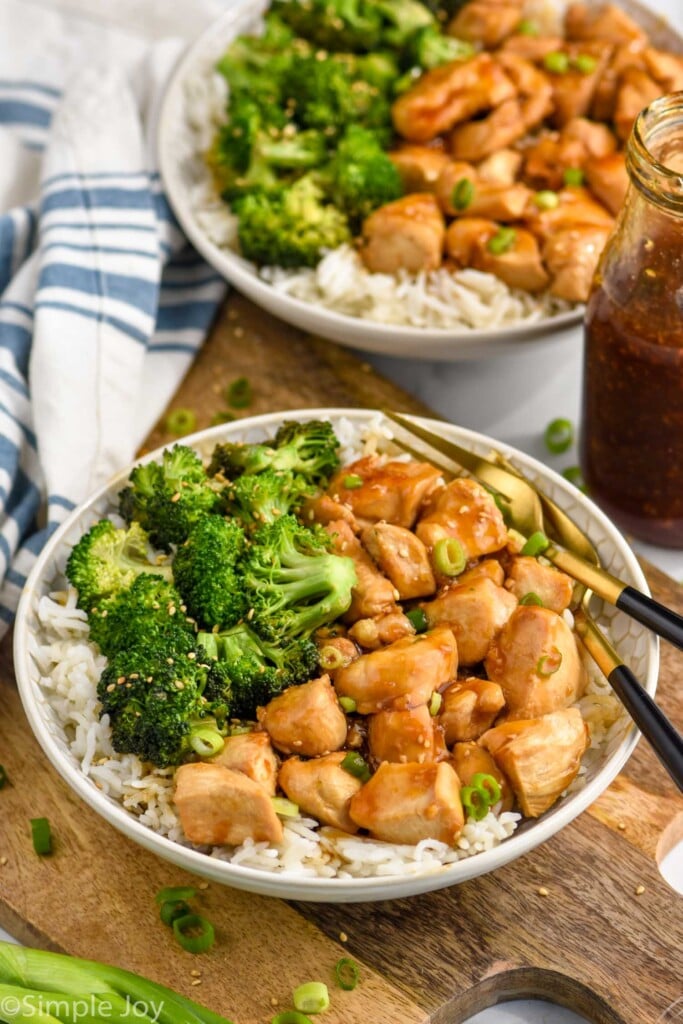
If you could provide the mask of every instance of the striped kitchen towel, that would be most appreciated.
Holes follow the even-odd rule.
[[[167,204],[155,164],[154,125],[164,83],[183,46],[183,40],[150,41],[123,29],[27,0],[0,0],[0,142],[3,158],[0,170],[0,634],[11,623],[24,581],[44,541],[75,505],[127,463],[166,405],[197,352],[224,293],[224,283],[187,244]]]

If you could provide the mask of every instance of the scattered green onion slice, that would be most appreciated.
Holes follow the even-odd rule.
[[[0,765],[0,789],[2,789],[9,781],[8,775],[4,766]]]
[[[533,201],[539,210],[548,210],[556,208],[559,203],[559,198],[556,192],[549,190],[542,190],[535,193]]]
[[[286,1011],[277,1015],[271,1020],[271,1024],[313,1024],[309,1017],[302,1013],[297,1011]]]
[[[371,776],[370,770],[368,764],[360,754],[354,751],[350,751],[345,756],[340,765],[346,771],[363,782],[367,782]]]
[[[519,554],[523,555],[536,556],[543,553],[550,545],[548,538],[540,531],[536,531],[527,539]]]
[[[357,705],[355,699],[348,697],[344,696],[339,698],[339,703],[346,714],[350,714],[354,713],[357,709]]]
[[[231,412],[227,410],[222,410],[215,413],[214,414],[211,419],[210,424],[213,426],[235,421],[235,415]]]
[[[42,856],[51,854],[52,850],[52,839],[50,825],[47,818],[35,818],[30,821],[32,833],[32,840],[34,849],[36,853]]]
[[[563,181],[565,185],[578,187],[582,185],[584,181],[584,173],[582,169],[574,167],[570,167],[565,169],[563,173]]]
[[[330,1006],[329,994],[327,985],[321,982],[306,982],[298,987],[293,991],[293,1002],[296,1010],[305,1013],[310,1013],[315,1014],[324,1012]]]
[[[179,408],[173,410],[167,415],[165,423],[166,430],[170,433],[176,436],[182,436],[191,433],[196,430],[197,424],[197,417],[193,410],[186,408]]]
[[[325,645],[320,649],[318,657],[320,667],[327,671],[331,671],[343,667],[346,663],[343,653],[336,647],[332,645]]]
[[[544,434],[544,439],[547,449],[553,454],[561,454],[567,451],[571,446],[574,440],[574,427],[570,420],[563,418],[556,418],[549,423],[546,428]]]
[[[501,799],[501,788],[497,779],[489,773],[475,773],[470,780],[470,785],[478,789],[485,789],[490,796],[490,804],[494,805]]]
[[[346,489],[357,489],[363,486],[363,478],[357,474],[349,474],[343,478],[343,484]]]
[[[192,953],[201,953],[207,951],[214,944],[215,936],[213,925],[206,919],[196,914],[189,914],[174,920],[172,925],[175,937],[183,949]]]
[[[436,691],[432,694],[428,707],[431,717],[435,717],[438,713],[441,707],[443,698],[440,692]]]
[[[162,904],[160,908],[160,917],[163,923],[170,927],[172,927],[174,921],[180,918],[191,914],[193,909],[183,900],[177,901],[167,901]]]
[[[338,986],[347,991],[354,990],[360,979],[360,970],[356,962],[350,958],[344,957],[339,960],[335,966],[334,971]]]
[[[278,815],[285,817],[296,817],[299,813],[299,806],[291,800],[280,797],[271,797],[271,801],[273,808]]]
[[[216,755],[223,749],[225,742],[223,737],[213,728],[207,726],[195,728],[189,739],[190,745],[196,754],[202,757],[211,757]]]
[[[528,36],[539,36],[539,30],[537,24],[531,19],[525,18],[520,21],[516,29],[517,33]]]
[[[557,647],[553,647],[550,653],[542,656],[537,662],[536,669],[537,674],[543,677],[548,677],[554,675],[559,669],[562,663],[562,654]]]
[[[537,593],[533,592],[529,592],[520,599],[519,604],[525,606],[538,606],[543,607],[543,601]]]
[[[488,251],[495,255],[501,255],[507,252],[514,246],[518,234],[514,228],[505,226],[499,228],[495,235],[488,240],[487,247]]]
[[[555,74],[564,74],[569,70],[570,64],[569,56],[562,51],[551,51],[544,56],[543,60],[543,64],[546,70]]]
[[[227,404],[234,409],[241,409],[246,408],[252,403],[253,395],[251,384],[247,377],[241,377],[234,380],[228,387],[225,394]]]
[[[596,69],[597,61],[594,57],[588,54],[579,54],[572,62],[572,64],[577,70],[583,74],[591,74]]]
[[[170,902],[177,902],[191,899],[196,896],[196,888],[181,886],[179,887],[166,887],[161,889],[155,896],[155,902],[160,905]]]
[[[466,558],[464,550],[457,538],[449,537],[438,540],[434,547],[433,556],[434,566],[440,574],[447,576],[457,576],[463,571],[466,565]]]
[[[579,489],[585,493],[586,489],[581,469],[578,465],[567,467],[562,471],[562,476]]]
[[[452,205],[457,211],[462,211],[468,208],[471,204],[474,198],[475,192],[475,188],[471,179],[467,178],[461,178],[455,185],[452,192]]]
[[[473,786],[463,786],[460,791],[462,805],[467,817],[471,817],[476,821],[482,820],[488,812],[490,805],[490,796],[486,790]]]
[[[410,610],[406,615],[406,616],[415,629],[416,633],[424,633],[428,628],[428,623],[426,615],[423,609],[419,607],[417,607]]]

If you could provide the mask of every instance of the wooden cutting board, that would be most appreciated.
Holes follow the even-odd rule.
[[[501,870],[450,889],[399,901],[352,905],[290,904],[210,884],[198,894],[202,910],[216,924],[217,942],[212,952],[196,958],[180,950],[158,917],[152,896],[161,886],[190,883],[190,876],[132,844],[74,797],[45,759],[25,721],[13,680],[10,642],[4,642],[0,655],[0,758],[12,782],[0,792],[0,924],[28,944],[112,962],[172,986],[241,1024],[266,1024],[277,1010],[289,1008],[293,987],[315,978],[330,983],[332,1005],[320,1024],[457,1024],[478,1010],[508,998],[538,996],[573,1008],[596,1024],[645,1024],[674,1019],[672,1005],[683,996],[683,933],[680,899],[660,876],[657,863],[683,832],[683,801],[642,741],[623,773],[598,802],[552,840]],[[233,294],[172,406],[195,408],[201,428],[224,403],[222,393],[231,380],[246,374],[254,386],[254,402],[248,413],[316,406],[388,406],[413,412],[429,411],[338,346],[304,337]],[[674,720],[683,725],[683,654],[663,644],[658,700]],[[49,816],[56,839],[54,855],[41,859],[32,852],[29,818]],[[350,994],[334,987],[332,969],[341,955],[353,956],[362,966],[362,983]],[[655,568],[645,567],[656,597],[683,611],[683,590]],[[161,426],[150,437],[147,448],[169,441]]]

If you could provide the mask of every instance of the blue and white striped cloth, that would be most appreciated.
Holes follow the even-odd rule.
[[[68,16],[42,15],[43,6],[33,5],[34,32],[26,34],[25,18],[12,21],[0,0],[0,66],[17,72],[0,80],[0,144],[3,156],[0,172],[0,634],[11,623],[24,581],[43,542],[76,504],[128,462],[166,405],[202,343],[224,291],[224,283],[187,244],[165,200],[155,163],[154,126],[162,86],[183,44],[179,40],[131,45],[124,34],[89,25],[81,34],[90,52],[74,44]],[[40,45],[43,19],[49,26]],[[91,49],[102,38],[102,54]]]

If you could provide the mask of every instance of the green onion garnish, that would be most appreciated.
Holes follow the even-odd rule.
[[[478,789],[485,789],[489,795],[491,805],[495,805],[501,798],[501,788],[497,779],[490,774],[480,772],[473,775],[470,781],[470,785]]]
[[[183,900],[188,900],[194,898],[196,894],[196,889],[191,887],[183,886],[177,887],[166,887],[161,889],[155,896],[155,903],[162,905],[167,902],[175,902]]]
[[[584,173],[582,169],[574,167],[566,168],[563,173],[563,181],[566,186],[573,186],[578,187],[582,185],[584,181]]]
[[[416,607],[407,612],[406,616],[415,629],[416,633],[424,633],[428,628],[428,623],[426,615],[423,609],[419,607]]]
[[[163,923],[170,927],[172,927],[174,921],[180,918],[191,914],[193,909],[183,900],[177,901],[165,901],[160,908],[160,917]]]
[[[582,472],[580,467],[575,465],[575,466],[566,467],[562,472],[562,476],[584,493],[586,493],[587,488],[584,482]]]
[[[50,825],[47,818],[36,818],[30,820],[32,835],[32,840],[34,849],[37,854],[43,856],[51,854],[52,850],[52,839]]]
[[[297,1011],[286,1011],[271,1018],[271,1024],[313,1024],[309,1017],[302,1013]]]
[[[182,436],[191,433],[196,430],[197,424],[197,417],[193,410],[186,408],[178,408],[170,412],[167,416],[165,422],[165,427],[168,432],[176,436]]]
[[[487,246],[488,251],[495,255],[501,255],[507,252],[514,246],[517,237],[517,233],[515,229],[511,227],[500,227],[494,236],[488,241]]]
[[[475,188],[473,182],[468,178],[462,178],[455,185],[452,192],[452,205],[457,211],[462,211],[468,208],[472,203],[475,193]]]
[[[552,51],[543,57],[543,64],[546,70],[555,74],[564,74],[569,70],[570,64],[569,56],[565,53],[561,51]]]
[[[557,647],[553,647],[549,654],[541,656],[538,661],[536,667],[537,674],[543,677],[548,677],[554,675],[559,669],[562,663],[562,654]]]
[[[574,67],[583,74],[591,74],[595,69],[597,65],[597,59],[588,54],[579,54],[572,62],[572,66]]]
[[[347,991],[354,990],[360,979],[360,970],[356,962],[350,958],[344,957],[339,960],[335,966],[334,971],[338,986]]]
[[[285,817],[296,817],[299,813],[299,806],[291,800],[280,797],[271,797],[271,801],[273,808],[278,815]]]
[[[556,208],[559,203],[559,198],[556,192],[549,190],[542,190],[535,193],[533,201],[539,210],[548,210]]]
[[[480,787],[470,786],[463,786],[460,791],[462,805],[467,817],[471,817],[476,821],[482,820],[487,815],[490,805],[490,797],[487,791]]]
[[[574,427],[570,420],[563,418],[556,418],[547,425],[544,434],[544,439],[547,449],[553,454],[561,454],[567,451],[572,445],[574,438]]]
[[[357,705],[355,700],[349,697],[344,696],[339,698],[339,703],[345,713],[350,714],[354,713],[357,709]]]
[[[368,764],[360,754],[354,751],[350,751],[345,756],[340,765],[346,771],[363,782],[367,782],[371,776],[370,770]]]
[[[235,421],[235,415],[231,412],[227,410],[222,410],[214,413],[209,424],[212,426],[220,425],[226,423]]]
[[[441,707],[443,699],[441,693],[435,691],[432,695],[428,707],[429,713],[433,718],[437,715]]]
[[[212,757],[219,753],[223,748],[225,743],[224,739],[216,729],[207,726],[205,727],[198,727],[194,729],[189,739],[190,745],[196,754],[202,757]]]
[[[434,566],[440,574],[447,576],[457,576],[465,569],[467,559],[462,545],[455,537],[448,537],[439,539],[434,547],[433,554]]]
[[[543,606],[543,601],[537,593],[533,592],[529,592],[520,599],[519,604],[525,606]]]
[[[530,36],[539,36],[539,30],[537,25],[532,19],[525,18],[520,21],[516,30],[519,34]]]
[[[363,486],[363,478],[357,474],[349,474],[343,478],[343,486],[347,489],[357,489]]]
[[[196,914],[189,914],[174,920],[172,926],[175,937],[183,949],[191,953],[201,953],[207,951],[214,944],[215,936],[213,925],[206,919]]]
[[[250,406],[253,399],[253,394],[251,384],[247,377],[241,377],[236,379],[230,384],[226,390],[225,397],[228,405],[234,409],[242,409]]]
[[[331,671],[343,667],[346,662],[343,653],[338,648],[331,645],[325,645],[320,649],[318,657],[320,667],[327,671]]]
[[[543,532],[537,530],[528,538],[521,550],[520,555],[536,556],[543,553],[551,544]]]
[[[5,769],[4,766],[0,765],[0,790],[9,782],[9,778]]]
[[[293,1002],[296,1010],[305,1013],[311,1013],[315,1014],[324,1012],[330,1005],[329,995],[327,986],[321,982],[307,982],[297,987],[293,993]]]

